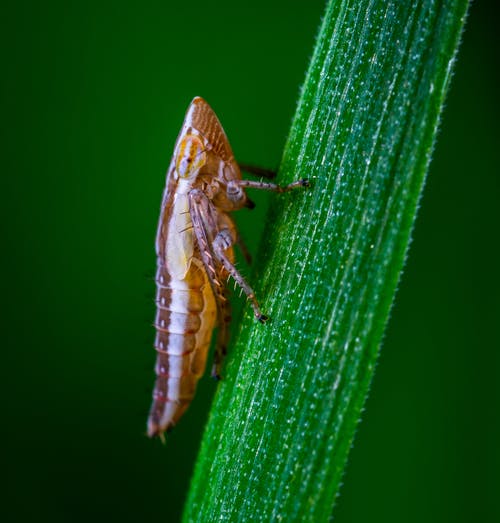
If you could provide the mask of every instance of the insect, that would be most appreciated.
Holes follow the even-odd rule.
[[[230,276],[243,290],[251,304],[256,318],[263,323],[268,319],[262,312],[252,289],[234,266],[233,246],[238,243],[245,254],[246,250],[228,213],[244,207],[252,208],[253,204],[244,190],[250,188],[281,192],[308,185],[308,180],[302,179],[285,186],[241,179],[241,173],[221,124],[211,107],[201,97],[195,97],[189,106],[174,151],[167,175],[156,239],[157,268],[156,277],[157,290],[156,297],[157,312],[154,325],[156,329],[155,347],[157,354],[155,371],[157,375],[148,422],[148,435],[163,437],[163,433],[175,425],[191,402],[199,379],[204,372],[213,329],[218,328],[212,375],[220,379],[221,364],[226,353],[231,318],[226,283]]]

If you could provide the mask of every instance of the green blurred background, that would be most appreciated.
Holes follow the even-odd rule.
[[[208,3],[195,0],[184,4],[115,2],[89,4],[21,2],[2,12],[2,205],[3,246],[2,253],[3,310],[2,421],[3,521],[178,521],[215,384],[204,377],[193,405],[164,446],[145,437],[145,423],[153,383],[154,237],[165,171],[186,108],[192,96],[203,95],[219,114],[239,159],[270,167],[278,164],[324,6],[324,1],[294,2],[283,0]],[[500,198],[497,162],[499,135],[497,16],[493,1],[473,3],[410,251],[371,391],[350,458],[335,515],[337,521],[432,522],[500,521],[499,507],[498,335],[499,301],[498,209]],[[243,210],[239,222],[252,252],[256,252],[263,226]],[[255,196],[264,214],[268,199]]]

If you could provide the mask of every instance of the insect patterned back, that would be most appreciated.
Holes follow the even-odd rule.
[[[204,136],[214,153],[225,162],[229,162],[233,160],[233,153],[225,133],[219,120],[214,112],[208,104],[202,98],[198,97],[193,100],[191,108],[187,115],[187,123],[191,125],[193,129],[199,130]]]

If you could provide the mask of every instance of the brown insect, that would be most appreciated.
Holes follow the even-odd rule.
[[[281,192],[309,185],[303,178],[284,187],[271,183],[243,180],[224,131],[214,112],[202,98],[196,96],[189,106],[175,148],[167,176],[156,240],[157,265],[156,282],[157,286],[155,327],[157,332],[154,345],[157,352],[156,372],[157,376],[148,423],[148,436],[163,436],[164,432],[175,425],[189,405],[194,395],[197,383],[204,371],[213,330],[217,325],[218,329],[212,376],[219,378],[222,361],[226,353],[229,332],[230,312],[226,282],[230,275],[250,299],[257,320],[263,323],[268,319],[261,312],[253,291],[234,266],[233,246],[238,243],[246,253],[229,212],[245,207],[254,207],[245,192],[246,187]],[[255,169],[256,174],[265,174],[263,170]]]

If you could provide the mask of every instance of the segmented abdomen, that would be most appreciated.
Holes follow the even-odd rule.
[[[184,279],[176,279],[171,277],[166,266],[160,263],[156,274],[157,292],[156,298],[157,310],[155,324],[157,332],[154,345],[157,352],[157,358],[155,371],[157,375],[153,396],[153,401],[148,420],[148,435],[152,437],[160,434],[174,425],[188,407],[194,395],[197,383],[205,369],[208,350],[216,319],[216,308],[212,290],[200,260],[193,258]]]

